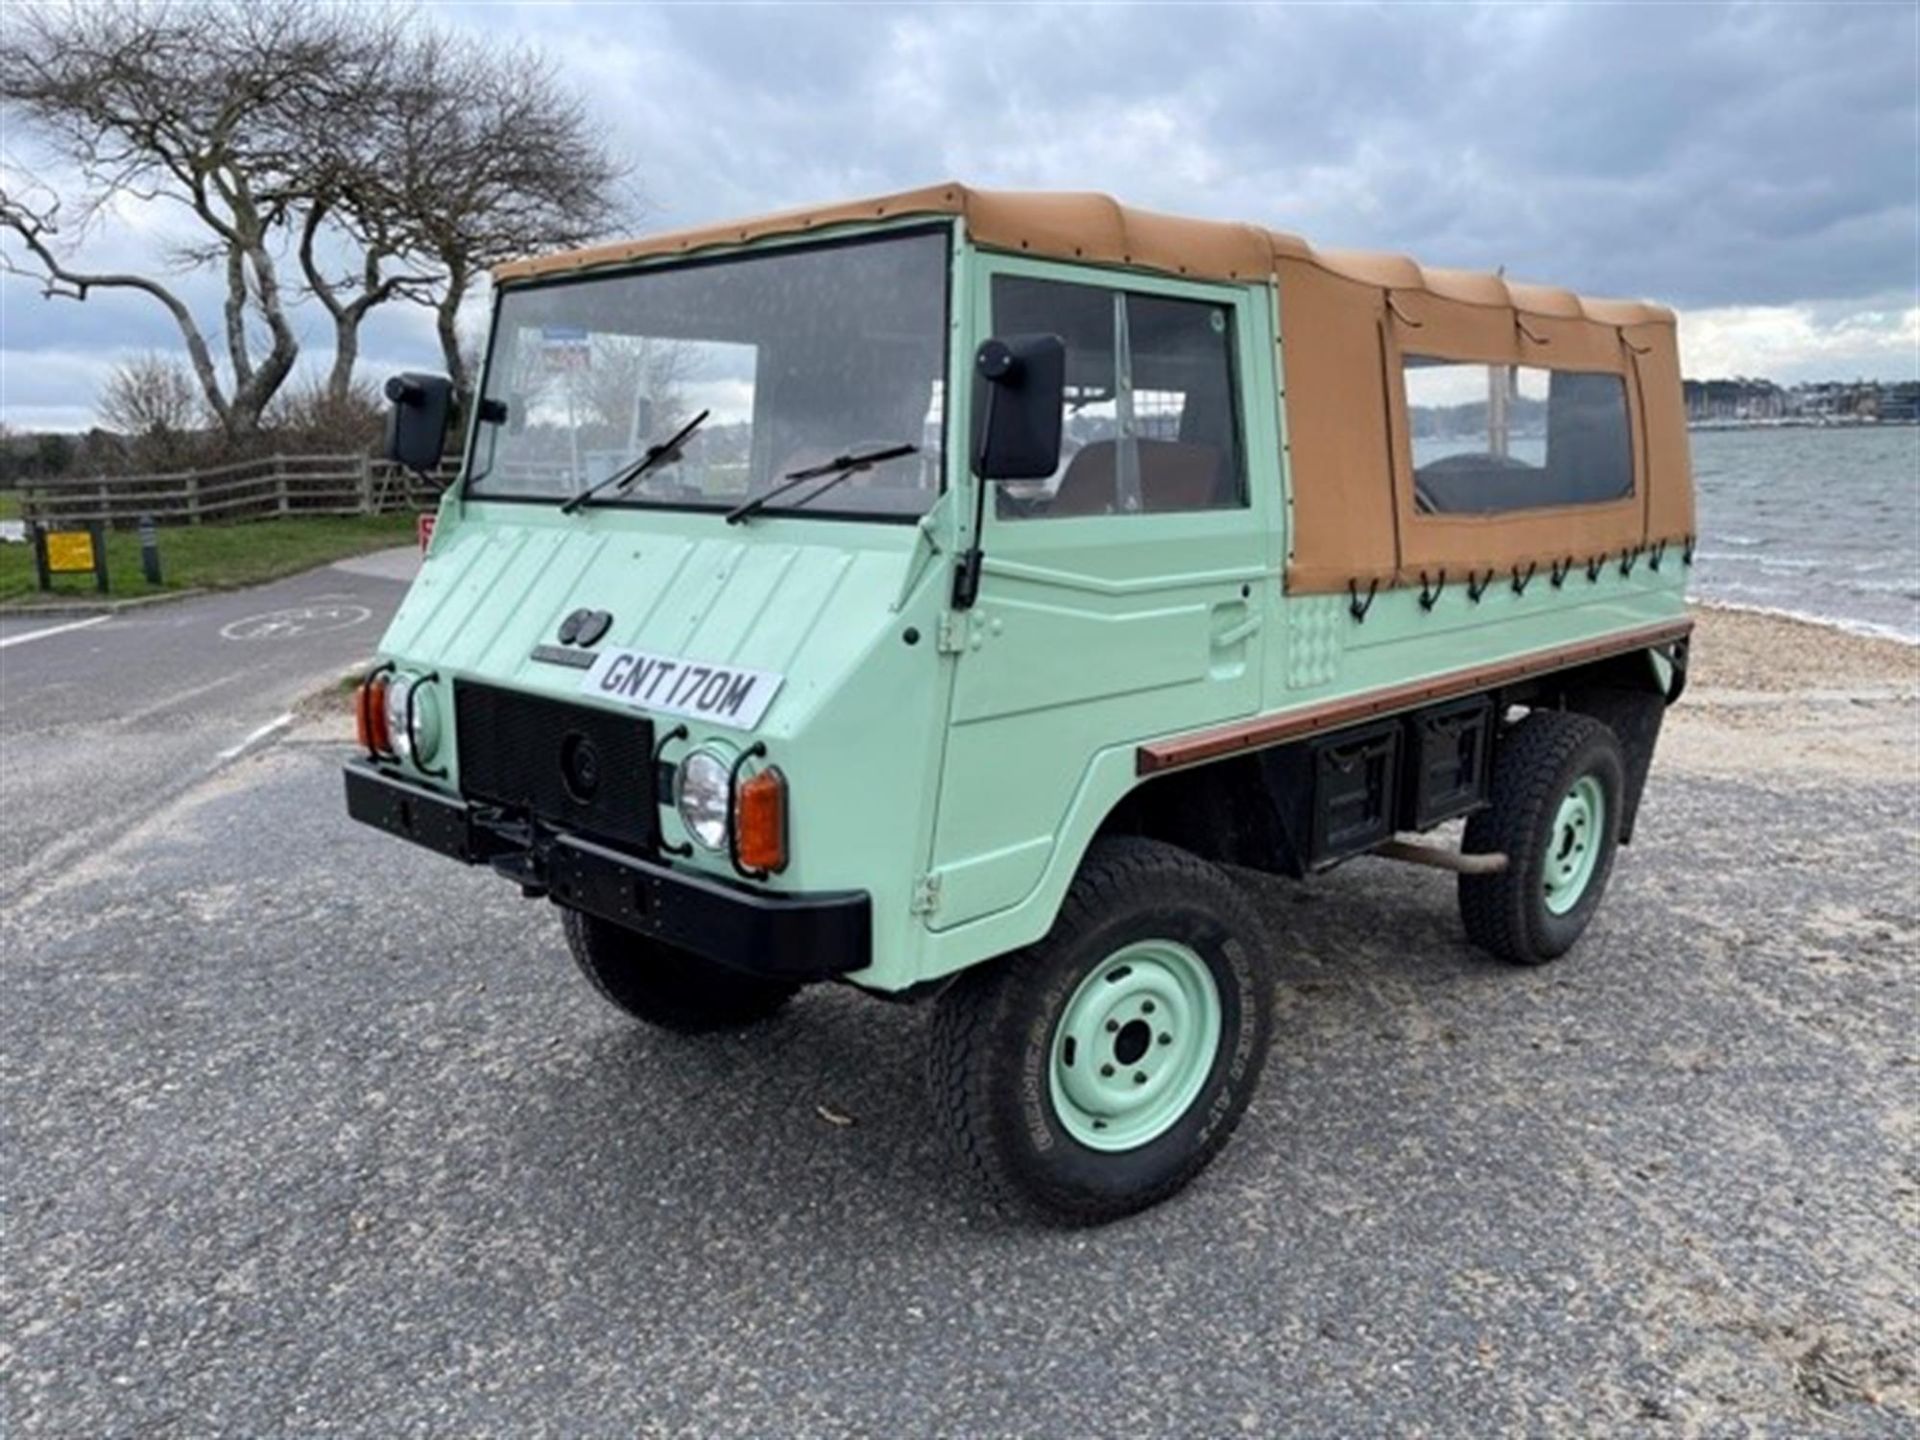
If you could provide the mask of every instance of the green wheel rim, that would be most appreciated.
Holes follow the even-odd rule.
[[[1100,1151],[1125,1151],[1149,1143],[1172,1127],[1196,1100],[1212,1068],[1222,1034],[1221,1002],[1212,972],[1196,952],[1176,941],[1150,940],[1127,945],[1110,956],[1075,988],[1056,1028],[1051,1047],[1050,1092],[1054,1110],[1068,1133],[1081,1144]]]
[[[1605,832],[1606,802],[1603,788],[1597,778],[1587,774],[1579,778],[1563,798],[1554,819],[1543,869],[1545,905],[1552,914],[1562,915],[1573,909],[1584,895],[1594,875]]]

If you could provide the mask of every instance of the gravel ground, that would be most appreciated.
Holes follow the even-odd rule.
[[[226,768],[90,859],[12,903],[0,921],[6,985],[0,1016],[0,1426],[7,1435],[869,1433],[1912,1435],[1920,1421],[1920,1043],[1914,962],[1920,933],[1912,704],[1807,700],[1800,709],[1881,737],[1821,769],[1772,762],[1797,751],[1740,721],[1742,689],[1689,698],[1596,927],[1568,959],[1535,972],[1503,969],[1465,948],[1444,876],[1362,860],[1307,888],[1246,876],[1284,943],[1278,1042],[1263,1090],[1228,1154],[1186,1194],[1154,1212],[1094,1233],[1022,1229],[985,1214],[933,1132],[919,1082],[925,1013],[823,988],[753,1032],[696,1042],[645,1031],[599,1003],[566,961],[554,912],[501,883],[351,826],[340,812],[339,745],[318,730]]]

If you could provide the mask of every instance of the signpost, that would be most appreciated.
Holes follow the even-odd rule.
[[[143,576],[148,583],[157,587],[162,583],[162,576],[155,521],[151,515],[142,515],[138,523],[138,530]]]
[[[37,522],[33,527],[34,548],[38,586],[43,591],[51,591],[54,575],[93,573],[99,593],[106,594],[109,588],[104,523],[96,521],[82,525],[56,529]]]

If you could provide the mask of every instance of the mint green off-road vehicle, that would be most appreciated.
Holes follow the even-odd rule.
[[[1222,1147],[1254,1093],[1269,1042],[1278,946],[1230,865],[1302,877],[1368,852],[1454,869],[1468,938],[1505,960],[1536,964],[1566,952],[1590,920],[1633,823],[1664,710],[1684,683],[1693,514],[1672,316],[1661,308],[1312,247],[1267,229],[1146,214],[1093,195],[1006,195],[945,186],[503,266],[480,393],[463,398],[465,452],[415,581],[357,698],[362,757],[345,775],[351,815],[554,901],[575,960],[610,1002],[650,1023],[691,1030],[759,1022],[811,981],[932,1001],[932,1100],[966,1164],[1002,1203],[1069,1222],[1109,1219],[1171,1195]],[[446,380],[409,374],[392,381],[394,456],[422,468],[439,459],[455,400]],[[1458,847],[1407,838],[1465,817]]]

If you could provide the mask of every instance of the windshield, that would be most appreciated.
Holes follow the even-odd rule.
[[[466,492],[473,497],[564,500],[632,466],[703,411],[711,412],[675,457],[661,459],[630,485],[612,487],[592,504],[730,509],[781,484],[782,477],[851,455],[901,449],[896,457],[862,470],[798,509],[783,495],[762,513],[912,518],[924,513],[940,490],[946,338],[947,237],[944,231],[922,231],[505,291],[500,300]]]

